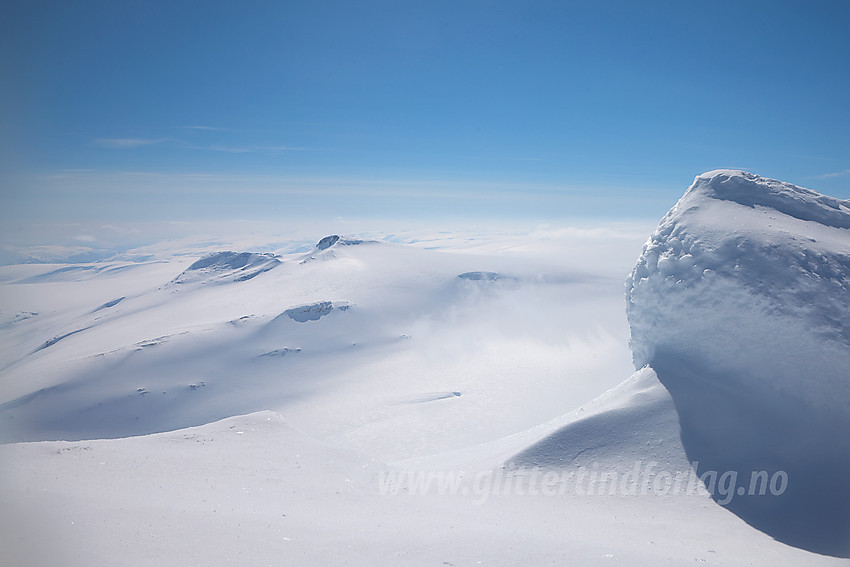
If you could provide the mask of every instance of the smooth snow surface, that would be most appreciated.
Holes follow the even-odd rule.
[[[564,419],[567,423],[525,449],[511,459],[511,463],[524,467],[556,467],[579,466],[590,467],[595,463],[604,464],[606,468],[626,472],[639,460],[662,463],[667,470],[686,470],[690,463],[685,460],[679,434],[678,419],[672,399],[667,391],[658,380],[653,370],[647,367],[639,371],[627,380]]]
[[[703,496],[626,496],[517,494],[492,496],[482,503],[472,495],[409,494],[381,495],[381,478],[389,472],[403,473],[397,465],[386,465],[345,447],[331,446],[301,432],[277,413],[261,412],[184,430],[125,439],[0,445],[4,489],[0,495],[0,548],[5,564],[34,566],[191,565],[406,565],[585,565],[589,566],[726,565],[800,566],[844,564],[777,543]]]

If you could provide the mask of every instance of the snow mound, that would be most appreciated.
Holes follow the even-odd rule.
[[[647,242],[625,286],[634,365],[639,368],[649,364],[670,394],[679,416],[682,444],[690,460],[698,462],[698,475],[708,471],[733,471],[742,479],[763,472],[788,475],[788,490],[774,499],[748,495],[729,502],[729,509],[754,526],[788,544],[827,554],[850,557],[850,442],[846,438],[850,420],[850,203],[782,182],[739,171],[719,170],[701,175],[662,220]]]
[[[294,307],[286,310],[277,318],[286,317],[300,323],[304,323],[308,321],[316,321],[329,314],[335,309],[339,311],[345,311],[351,308],[349,304],[342,302],[321,301],[315,303]]]
[[[684,458],[679,434],[678,417],[669,393],[661,384],[652,368],[643,368],[623,383],[565,417],[566,423],[560,425],[556,430],[517,454],[508,461],[513,466],[529,468],[533,467],[558,468],[574,466],[586,467],[603,464],[607,470],[625,473],[632,469],[636,462],[654,462],[666,471],[688,470],[689,464]]]
[[[249,280],[276,267],[281,263],[274,254],[224,251],[207,255],[193,263],[172,282],[179,284],[198,281],[210,281],[221,282],[234,281],[239,282]]]
[[[647,243],[626,284],[627,307],[634,363],[637,368],[669,355],[732,372],[726,385],[751,391],[755,395],[767,391],[797,398],[815,407],[847,413],[850,399],[850,300],[850,203],[781,182],[738,171],[720,170],[701,175],[662,221]]]

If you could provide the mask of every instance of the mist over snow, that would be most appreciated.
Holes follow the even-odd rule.
[[[432,228],[401,224],[273,227],[237,223],[223,227],[176,226],[159,242],[143,230],[118,239],[113,227],[66,227],[57,247],[33,233],[8,246],[0,272],[0,463],[3,479],[0,538],[11,559],[29,564],[108,564],[119,554],[129,565],[179,561],[216,566],[238,556],[247,563],[372,565],[392,556],[395,563],[448,565],[574,562],[585,565],[684,563],[774,565],[844,564],[850,555],[850,441],[850,329],[850,202],[737,170],[717,170],[701,175],[659,223],[588,223],[570,226]],[[56,547],[37,546],[49,534]]]
[[[13,337],[4,360],[9,417],[5,440],[110,437],[147,433],[199,424],[250,411],[303,407],[318,431],[337,430],[342,440],[375,450],[386,445],[389,457],[416,455],[424,447],[439,451],[490,440],[495,432],[504,436],[562,413],[565,399],[577,406],[613,385],[629,367],[626,324],[622,314],[622,274],[629,264],[591,267],[579,256],[572,264],[554,260],[557,247],[621,247],[625,240],[637,251],[641,241],[603,232],[578,236],[539,231],[534,234],[502,235],[488,241],[472,234],[406,236],[407,244],[333,235],[317,240],[308,251],[249,253],[225,252],[134,262],[117,260],[89,265],[8,266],[8,302],[29,301],[27,311],[40,314],[7,327]],[[458,406],[409,409],[406,401],[445,391],[464,391]],[[32,286],[61,284],[68,297],[48,293],[32,299]],[[417,430],[417,444],[387,433],[400,427]],[[288,352],[284,360],[271,361],[269,352]],[[11,322],[17,315],[8,303],[3,308]],[[500,274],[492,278],[471,278],[481,274]]]

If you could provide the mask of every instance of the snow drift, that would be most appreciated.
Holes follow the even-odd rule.
[[[701,175],[655,229],[625,284],[633,361],[638,371],[628,380],[588,404],[529,433],[525,447],[507,461],[513,466],[555,468],[602,468],[623,475],[637,462],[657,464],[660,470],[677,471],[694,465],[713,497],[748,523],[785,543],[824,554],[850,557],[850,442],[850,292],[850,203],[742,171],[720,170]],[[764,473],[773,478],[787,474],[788,486],[779,494],[766,496],[752,480]],[[709,482],[725,472],[742,481],[733,495],[712,491]]]
[[[850,236],[850,203],[744,172],[720,170],[701,175],[667,215],[650,238],[626,284],[627,308],[635,367],[640,367],[672,354],[729,375],[723,381],[732,388],[752,390],[754,395],[786,395],[819,409],[846,413],[850,392]]]
[[[627,471],[638,461],[662,463],[667,470],[686,470],[690,465],[683,457],[676,412],[670,395],[660,383],[652,368],[643,368],[621,384],[563,418],[567,422],[548,435],[534,443],[510,459],[511,465],[522,468],[585,467],[604,465],[607,470]]]
[[[682,441],[689,458],[700,463],[699,470],[735,470],[743,477],[761,469],[788,473],[789,489],[778,498],[737,497],[728,507],[739,516],[782,541],[824,553],[850,556],[850,443],[846,440],[850,425],[850,211],[850,203],[742,171],[719,170],[701,175],[667,214],[649,239],[625,286],[634,366],[651,366],[670,393],[679,415]]]

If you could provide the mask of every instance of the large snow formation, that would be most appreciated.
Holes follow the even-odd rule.
[[[515,466],[557,468],[582,467],[589,470],[599,465],[623,475],[638,461],[655,463],[666,472],[694,465],[711,493],[710,480],[725,474],[740,481],[733,495],[711,492],[716,500],[752,525],[783,542],[815,552],[850,557],[850,449],[850,293],[850,203],[781,182],[738,171],[721,170],[702,174],[660,222],[627,280],[626,295],[633,359],[638,372],[630,379],[595,400],[523,437],[528,443],[508,461]],[[755,479],[766,473],[771,479],[787,478],[787,486],[778,494],[764,495]]]
[[[742,171],[717,170],[699,176],[678,203],[666,214],[646,245],[625,286],[634,366],[650,365],[673,398],[679,416],[682,441],[689,458],[699,462],[699,470],[737,471],[741,478],[758,471],[785,471],[789,480],[788,490],[779,498],[736,498],[729,507],[743,518],[782,541],[824,553],[850,555],[850,443],[846,440],[850,422],[850,203]]]
[[[727,386],[753,391],[757,395],[776,392],[799,399],[814,407],[846,412],[850,393],[850,232],[850,202],[827,197],[795,186],[740,171],[720,170],[700,175],[679,202],[666,215],[648,241],[627,283],[627,306],[634,362],[637,368],[668,355],[711,366],[721,374],[732,369],[736,382]]]

